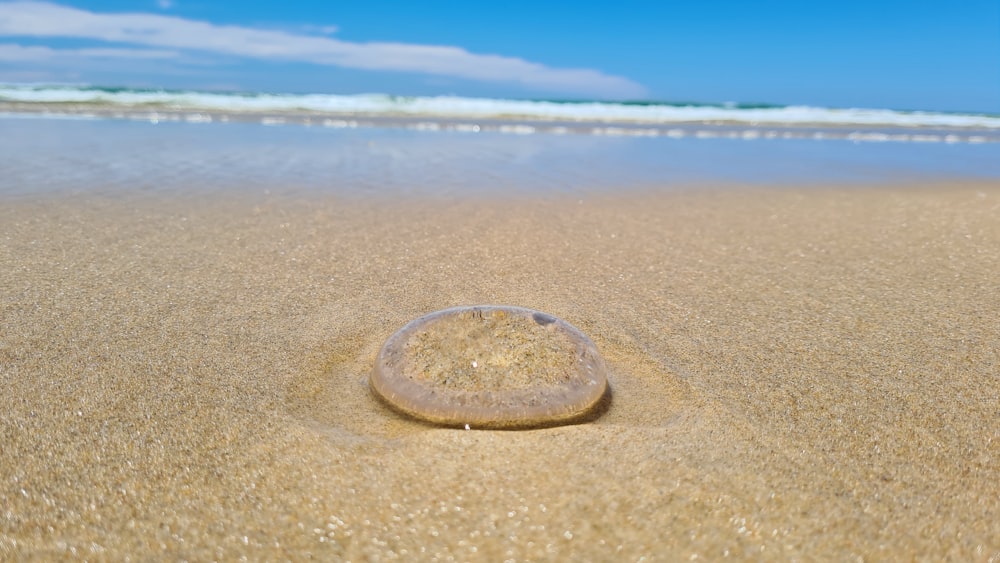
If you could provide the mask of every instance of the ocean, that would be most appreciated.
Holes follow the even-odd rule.
[[[1000,115],[738,104],[627,103],[365,95],[234,93],[150,90],[83,86],[0,85],[0,150],[4,172],[0,180],[0,193],[148,190],[211,190],[248,189],[390,194],[400,192],[434,193],[579,191],[720,184],[805,185],[994,179],[1000,177]]]

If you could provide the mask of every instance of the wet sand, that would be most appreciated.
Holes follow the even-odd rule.
[[[737,189],[592,195],[444,198],[230,195],[10,196],[0,207],[0,559],[184,559],[517,560],[850,559],[991,560],[1000,553],[1000,184],[793,189]],[[365,382],[382,341],[408,321],[433,310],[478,303],[518,305],[558,315],[592,337],[608,364],[613,401],[600,419],[584,424],[528,431],[471,431],[437,428],[402,418],[373,398]]]

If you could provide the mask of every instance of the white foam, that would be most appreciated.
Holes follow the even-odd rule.
[[[320,94],[256,94],[137,90],[113,90],[88,87],[0,85],[0,102],[86,104],[98,107],[133,109],[159,109],[188,112],[192,115],[211,111],[240,114],[302,112],[324,115],[365,115],[390,117],[523,120],[578,122],[596,122],[619,125],[731,124],[755,127],[762,125],[813,126],[875,126],[929,128],[958,128],[1000,130],[1000,116],[927,112],[905,112],[883,109],[846,109],[800,106],[749,108],[732,105],[705,105],[631,104],[596,102],[569,103],[446,96],[432,97],[398,97],[380,94],[342,95]]]

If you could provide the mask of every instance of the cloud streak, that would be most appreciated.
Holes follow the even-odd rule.
[[[177,51],[165,50],[137,49],[105,48],[63,49],[55,49],[45,46],[26,46],[15,44],[6,44],[0,43],[0,61],[19,63],[33,61],[78,61],[82,59],[172,59],[178,56]]]
[[[381,42],[351,42],[328,37],[213,23],[151,13],[98,13],[45,2],[0,2],[0,36],[62,38],[82,39],[163,49],[219,54],[261,60],[300,62],[374,71],[411,72],[499,83],[518,84],[525,88],[615,98],[636,98],[646,94],[642,86],[626,78],[606,74],[596,70],[556,68],[514,57],[472,53],[460,47]]]

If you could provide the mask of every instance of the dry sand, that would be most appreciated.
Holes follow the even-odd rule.
[[[504,559],[659,560],[738,558],[996,560],[1000,548],[1000,184],[863,189],[741,190],[546,198],[376,201],[338,197],[130,196],[9,197],[0,212],[0,559],[209,559],[498,560]],[[373,399],[364,383],[381,343],[405,322],[433,310],[478,302],[519,305],[558,315],[590,335],[608,361],[614,401],[603,417],[591,423],[530,431],[470,431],[434,428],[402,418]]]

